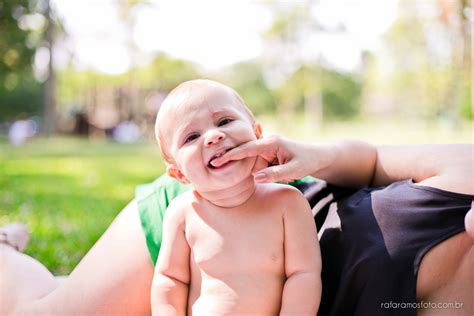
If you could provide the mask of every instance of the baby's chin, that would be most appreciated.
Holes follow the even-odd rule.
[[[236,185],[238,185],[244,181],[251,179],[253,180],[252,172],[255,160],[254,158],[249,158],[242,160],[233,162],[234,165],[229,165],[227,170],[223,170],[211,171],[211,183],[201,183],[202,187],[211,185],[213,190],[222,190],[233,187]]]

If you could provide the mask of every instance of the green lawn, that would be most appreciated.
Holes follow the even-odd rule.
[[[26,253],[37,258],[56,274],[68,274],[104,231],[118,212],[134,195],[134,189],[137,184],[150,181],[163,172],[164,167],[159,156],[157,147],[150,145],[133,145],[127,146],[104,142],[90,142],[85,139],[43,139],[35,140],[24,147],[14,148],[4,142],[0,143],[0,224],[15,221],[26,223],[32,232],[32,237]]]

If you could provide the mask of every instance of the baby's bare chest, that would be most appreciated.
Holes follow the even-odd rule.
[[[223,274],[232,273],[260,273],[264,272],[279,273],[284,272],[284,229],[283,218],[280,212],[261,212],[241,214],[237,212],[227,214],[197,213],[187,219],[186,228],[186,238],[191,249],[191,263],[204,272],[214,273],[218,272]]]

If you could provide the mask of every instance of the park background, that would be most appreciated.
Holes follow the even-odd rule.
[[[306,141],[321,142],[344,138],[357,138],[377,144],[473,143],[473,85],[472,42],[474,18],[473,0],[393,0],[243,1],[35,0],[0,0],[0,225],[15,221],[26,223],[32,234],[26,253],[38,259],[56,274],[68,274],[103,232],[123,206],[133,197],[135,185],[153,180],[163,172],[164,167],[153,139],[153,121],[160,104],[169,91],[182,81],[204,77],[220,81],[233,87],[241,94],[262,124],[267,135],[277,133]]]

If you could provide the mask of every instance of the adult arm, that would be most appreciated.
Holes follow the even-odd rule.
[[[185,219],[183,206],[173,200],[164,216],[162,245],[158,259],[152,284],[151,297],[152,315],[186,315],[187,311],[188,288],[190,279],[189,262],[190,250],[185,237]]]
[[[337,185],[360,187],[370,185],[385,185],[404,179],[412,179],[421,184],[461,193],[474,193],[474,184],[471,180],[474,176],[474,145],[425,145],[403,146],[382,146],[376,147],[360,141],[345,141],[323,145],[302,143],[278,136],[272,136],[244,144],[230,151],[220,158],[213,162],[218,165],[230,160],[236,160],[251,156],[259,156],[260,160],[256,172],[255,177],[258,182],[287,181],[311,175]]]
[[[315,315],[318,309],[321,297],[322,286],[321,283],[321,257],[317,235],[309,204],[299,191],[288,187],[282,197],[285,206],[284,221],[284,242],[286,283],[285,281],[282,297],[282,303],[280,315]]]
[[[381,146],[377,148],[377,158],[374,172],[373,185],[385,185],[399,180],[412,178],[415,182],[423,185],[460,193],[470,194],[474,194],[474,154],[474,145],[467,145],[458,144],[454,145],[423,145],[401,146]]]

